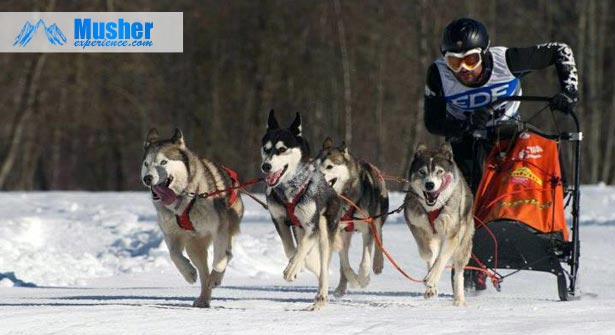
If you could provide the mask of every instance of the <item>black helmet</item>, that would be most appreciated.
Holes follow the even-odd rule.
[[[453,21],[447,25],[443,32],[441,48],[441,53],[443,54],[447,52],[464,52],[472,49],[479,48],[484,52],[486,51],[490,43],[489,36],[485,26],[481,23],[475,20],[467,18],[462,18]]]

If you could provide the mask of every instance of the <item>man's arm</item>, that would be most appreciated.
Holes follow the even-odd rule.
[[[506,52],[506,60],[509,68],[515,76],[520,77],[532,71],[543,69],[551,65],[555,65],[559,80],[561,92],[565,93],[575,100],[578,98],[578,79],[576,66],[572,51],[570,47],[563,43],[549,43],[531,47],[521,48],[509,48]]]
[[[440,75],[436,65],[432,64],[428,69],[425,89],[424,102],[424,119],[425,125],[428,131],[433,134],[448,137],[455,136],[463,132],[465,125],[462,121],[453,120],[447,117],[446,104],[444,97]]]

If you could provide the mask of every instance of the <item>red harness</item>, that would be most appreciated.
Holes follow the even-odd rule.
[[[442,209],[442,208],[432,211],[427,213],[430,225],[432,229],[433,233],[433,234],[437,234],[437,232],[435,228],[435,221],[439,215]]]
[[[180,216],[176,215],[176,221],[179,227],[184,230],[191,231],[195,230],[189,216],[190,211],[195,203],[198,196],[195,196],[188,204]],[[212,196],[221,193],[229,191],[229,206],[233,205],[238,198],[238,188],[232,188],[229,190],[219,190],[208,194],[206,197]],[[222,167],[226,170],[234,184],[240,185],[237,172],[227,167]]]
[[[350,206],[346,213],[342,216],[341,221],[347,221],[347,226],[345,227],[345,231],[349,232],[353,232],[354,230],[354,215],[356,211],[356,209],[354,206]],[[375,173],[378,179],[383,183],[384,183],[384,179],[380,171],[377,167],[370,163],[366,161],[361,161],[361,162],[370,166],[370,167]]]
[[[300,221],[298,217],[296,216],[294,212],[295,212],[296,205],[299,200],[303,195],[307,189],[309,182],[305,182],[307,183],[303,184],[297,193],[290,202],[286,203],[284,203],[287,213],[288,218],[290,219],[293,225],[293,226],[300,227],[302,226]]]
[[[189,213],[197,199],[195,196],[188,204],[181,215],[176,215],[176,221],[179,227],[183,229],[183,230],[194,231],[194,227],[191,222],[189,215]]]
[[[237,172],[229,168],[222,166],[226,170],[234,184],[239,185],[241,185],[240,184]],[[237,199],[239,190],[238,188],[234,188],[230,190],[229,199],[229,206],[232,206]]]
[[[354,206],[350,206],[346,213],[342,216],[341,220],[344,221],[348,221],[346,228],[345,226],[345,231],[349,232],[353,232],[354,230],[354,221],[353,223],[354,218],[354,214],[356,210]]]

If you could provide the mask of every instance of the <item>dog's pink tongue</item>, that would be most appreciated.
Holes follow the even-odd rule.
[[[279,178],[283,170],[282,168],[281,170],[271,173],[265,176],[266,183],[269,185],[273,185]]]
[[[152,189],[160,198],[161,202],[165,205],[169,205],[174,203],[177,199],[177,197],[175,193],[169,188],[163,185],[157,185],[152,187]]]

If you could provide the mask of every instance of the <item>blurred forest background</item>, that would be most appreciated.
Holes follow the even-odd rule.
[[[417,141],[436,143],[442,139],[428,135],[423,125],[422,110],[425,70],[438,55],[442,29],[449,21],[465,15],[485,22],[494,45],[527,46],[553,41],[568,43],[573,49],[579,71],[581,100],[579,107],[584,133],[583,183],[615,182],[615,138],[614,37],[615,17],[607,0],[563,1],[535,0],[511,1],[392,0],[388,1],[306,0],[112,1],[13,0],[0,2],[0,11],[182,11],[184,15],[184,53],[176,54],[1,54],[0,190],[141,190],[140,167],[144,137],[150,126],[171,137],[174,126],[183,129],[189,147],[201,155],[236,169],[244,180],[259,175],[260,145],[269,109],[274,108],[282,124],[289,124],[297,111],[304,116],[304,134],[316,151],[326,136],[333,136],[337,141],[346,140],[354,154],[381,167],[388,174],[403,176]],[[526,95],[553,95],[559,91],[554,67],[525,76],[522,83]]]

